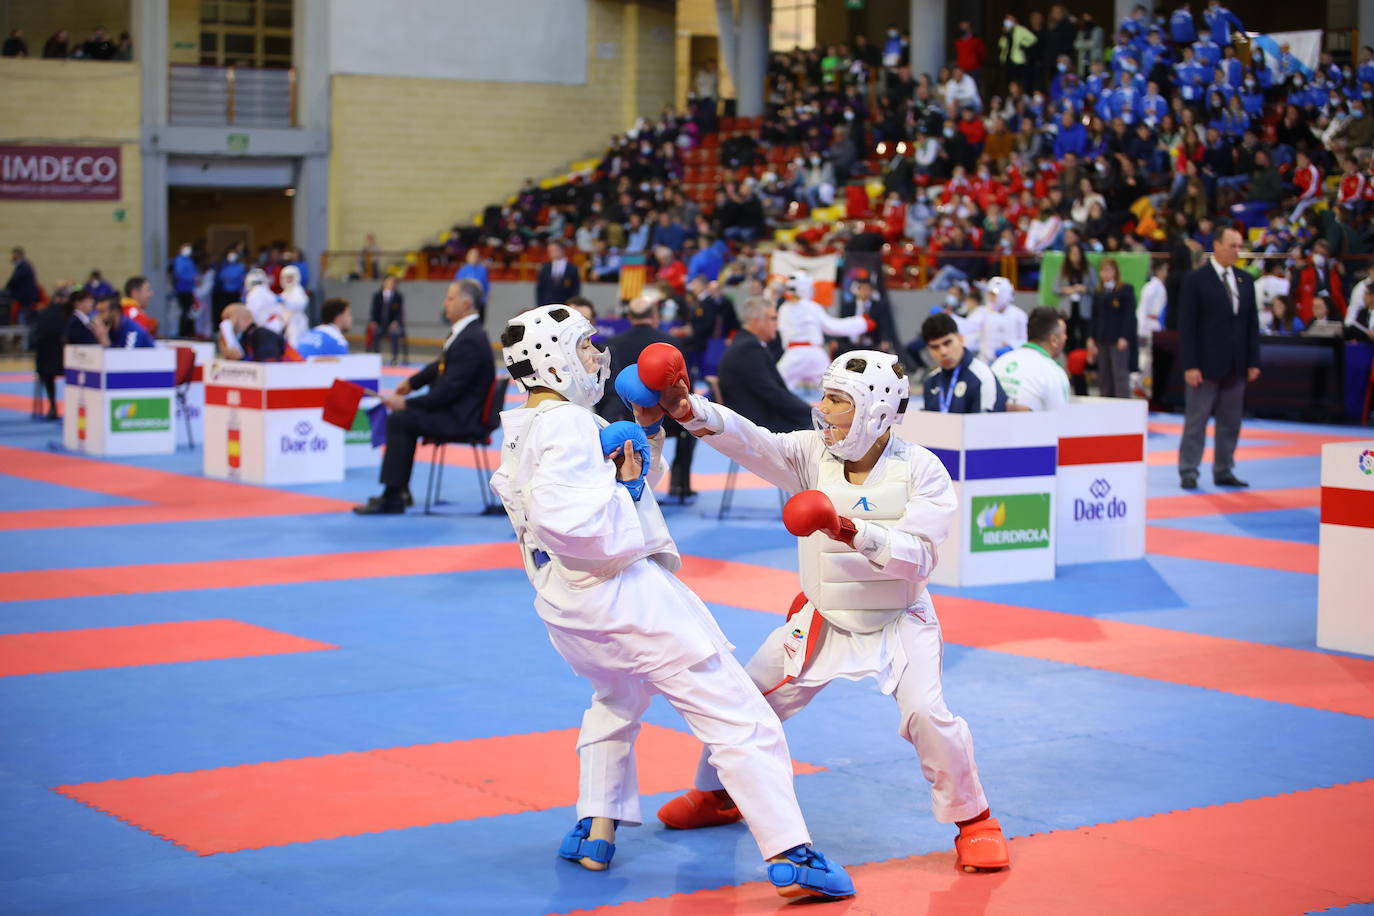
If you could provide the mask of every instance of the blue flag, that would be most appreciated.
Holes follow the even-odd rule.
[[[388,415],[388,410],[385,404],[380,402],[366,411],[371,429],[371,435],[372,447],[377,448],[384,444],[386,440],[386,423]]]

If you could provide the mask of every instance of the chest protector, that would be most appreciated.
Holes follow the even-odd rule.
[[[880,630],[915,604],[923,592],[916,583],[878,571],[859,551],[818,532],[798,541],[802,588],[807,598],[831,624],[849,631],[862,633]],[[906,461],[889,451],[863,484],[852,484],[844,476],[843,462],[827,453],[821,460],[816,488],[826,494],[841,516],[881,523],[895,523],[904,515],[909,498],[910,469]]]

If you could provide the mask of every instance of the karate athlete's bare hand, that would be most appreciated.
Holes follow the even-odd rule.
[[[642,464],[637,451],[630,442],[626,441],[615,454],[613,460],[617,468],[617,479],[623,481],[634,481],[639,479],[642,469]]]
[[[634,403],[632,406],[635,420],[637,424],[643,427],[652,426],[662,420],[664,416],[664,410],[661,406],[643,407]]]
[[[685,416],[691,412],[688,387],[685,381],[678,380],[660,391],[660,406],[669,416],[678,417]]]

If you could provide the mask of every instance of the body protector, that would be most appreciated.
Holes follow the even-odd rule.
[[[513,378],[517,379],[526,391],[536,387],[549,388],[575,404],[591,410],[602,397],[609,375],[609,355],[604,348],[599,350],[595,367],[591,372],[584,366],[578,351],[581,343],[596,333],[593,325],[578,312],[564,305],[546,305],[523,312],[509,321],[501,337],[505,365]]]
[[[827,440],[828,425],[818,410],[812,413],[828,452],[822,456],[815,488],[827,494],[839,515],[881,523],[894,522],[904,516],[909,498],[910,467],[890,452],[862,485],[848,482],[843,463],[863,457],[905,409],[910,388],[894,354],[858,349],[835,359],[823,378],[822,388],[846,394],[854,404],[853,423],[844,438],[832,446]],[[856,632],[874,632],[901,615],[922,594],[916,584],[903,578],[894,578],[877,569],[858,550],[819,532],[798,541],[803,590],[816,609],[834,625]]]
[[[908,579],[893,577],[876,568],[856,549],[821,532],[817,532],[797,541],[802,588],[808,600],[829,623],[852,632],[874,632],[896,619],[921,598],[924,589]],[[890,450],[863,484],[850,483],[845,476],[843,460],[828,454],[822,456],[815,488],[828,495],[837,512],[844,517],[882,524],[893,524],[904,516],[910,496],[910,466]]]
[[[818,409],[813,411],[813,421],[831,455],[846,462],[861,459],[906,408],[909,394],[909,383],[894,354],[869,350],[854,350],[842,355],[832,362],[822,378],[821,389],[841,392],[854,403],[853,423],[844,438],[831,444],[832,428]]]

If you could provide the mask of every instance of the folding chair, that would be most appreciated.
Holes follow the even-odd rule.
[[[500,426],[500,415],[510,383],[509,377],[497,377],[489,388],[480,417],[484,432],[475,436],[457,437],[428,436],[423,438],[422,442],[433,446],[429,469],[423,514],[433,514],[432,506],[445,504],[441,497],[445,450],[448,445],[470,445],[473,449],[480,496],[483,504],[482,515],[491,515],[503,512],[504,508],[491,491],[489,483],[496,461],[484,447],[490,445],[492,433]]]

